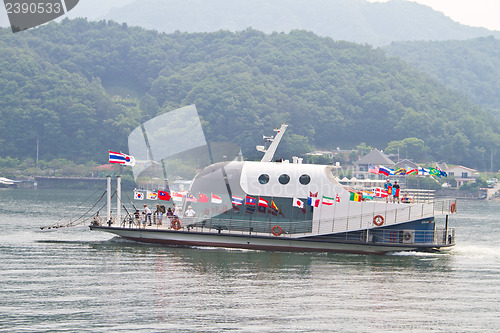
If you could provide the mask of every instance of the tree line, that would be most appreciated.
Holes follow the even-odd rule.
[[[185,105],[196,104],[208,141],[233,141],[241,146],[245,157],[252,159],[262,156],[254,148],[270,130],[285,121],[289,126],[278,153],[282,158],[303,154],[313,149],[353,148],[363,142],[373,147],[394,149],[399,143],[418,154],[409,158],[444,161],[484,169],[489,167],[491,152],[497,151],[500,145],[499,124],[494,118],[462,95],[451,90],[397,58],[388,57],[381,49],[321,37],[306,31],[267,34],[251,29],[235,33],[224,31],[209,33],[182,33],[164,34],[110,21],[90,22],[84,19],[66,20],[14,35],[4,28],[0,32],[0,157],[34,158],[38,141],[40,159],[66,158],[82,164],[87,161],[106,162],[108,149],[127,151],[127,135],[139,124],[157,115]],[[494,155],[496,166],[500,158]]]

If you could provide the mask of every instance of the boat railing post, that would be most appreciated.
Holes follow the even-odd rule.
[[[121,176],[117,176],[117,206],[116,221],[118,224],[119,226],[121,219]]]
[[[109,222],[111,218],[111,176],[108,175],[106,178],[107,180],[107,218],[106,222]]]

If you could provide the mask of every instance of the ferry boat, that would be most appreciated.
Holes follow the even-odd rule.
[[[339,182],[333,173],[335,166],[306,164],[296,157],[293,161],[272,161],[277,146],[286,129],[286,124],[276,130],[276,137],[263,137],[271,145],[256,147],[265,154],[261,161],[243,161],[239,160],[216,162],[205,167],[195,176],[181,203],[185,211],[190,206],[197,214],[192,217],[180,216],[170,221],[165,218],[162,224],[140,226],[131,215],[124,219],[120,219],[120,201],[117,205],[117,222],[113,222],[108,209],[107,224],[95,219],[90,226],[91,230],[108,232],[132,241],[178,246],[200,246],[283,251],[314,251],[377,254],[399,251],[434,251],[447,250],[455,245],[455,229],[449,228],[448,217],[456,210],[456,201],[448,199],[438,200],[429,197],[409,203],[393,203],[385,199],[352,201],[353,193]],[[443,216],[440,228],[436,219],[439,214]]]

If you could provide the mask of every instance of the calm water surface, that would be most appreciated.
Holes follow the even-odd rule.
[[[171,248],[127,242],[106,233],[92,232],[85,226],[40,233],[39,227],[49,225],[64,217],[78,216],[91,206],[99,194],[86,201],[91,192],[68,190],[0,190],[0,291],[0,332],[158,332],[162,331],[191,332],[385,332],[389,331],[440,332],[494,332],[500,330],[500,202],[462,201],[458,202],[458,214],[451,217],[450,222],[456,229],[457,247],[447,254],[398,253],[384,256],[313,253],[288,253],[206,248]]]

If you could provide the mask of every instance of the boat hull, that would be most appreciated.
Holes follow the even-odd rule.
[[[421,251],[431,251],[438,249],[428,245],[411,244],[383,244],[348,241],[344,242],[336,240],[311,240],[307,237],[295,238],[251,235],[237,235],[233,234],[167,230],[151,229],[121,228],[102,226],[90,226],[91,230],[108,232],[133,241],[171,246],[196,246],[234,248],[258,250],[287,251],[304,251],[349,253],[364,254],[384,254],[389,252],[418,250]]]

